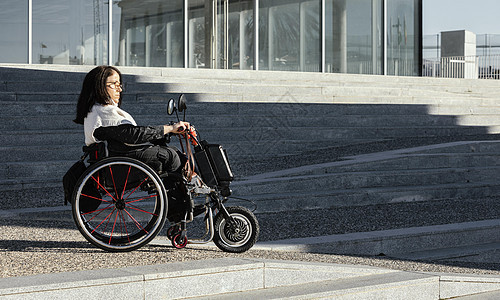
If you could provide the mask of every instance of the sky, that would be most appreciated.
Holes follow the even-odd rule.
[[[482,34],[500,34],[500,0],[423,0],[423,27],[424,35],[430,35],[439,33],[443,31],[466,30],[473,32],[477,35]]]

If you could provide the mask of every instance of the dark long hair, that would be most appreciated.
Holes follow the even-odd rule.
[[[122,83],[122,76],[120,71],[116,68],[112,66],[98,66],[93,69],[86,75],[82,85],[82,89],[78,99],[76,114],[76,117],[73,121],[78,124],[84,124],[84,120],[95,104],[98,103],[104,105],[112,104],[112,100],[109,95],[106,89],[106,84],[107,78],[115,72],[118,74]],[[119,106],[121,103],[121,97],[120,95]]]

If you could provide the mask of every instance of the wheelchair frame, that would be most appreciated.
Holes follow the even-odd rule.
[[[207,243],[213,240],[217,247],[226,252],[244,252],[251,248],[258,238],[259,224],[253,213],[245,207],[225,207],[224,202],[229,198],[221,196],[217,188],[209,187],[196,175],[189,180],[177,174],[166,173],[159,174],[143,162],[129,157],[106,157],[90,164],[77,183],[72,199],[72,212],[75,223],[81,233],[92,245],[107,251],[116,252],[133,251],[151,242],[163,228],[167,218],[175,224],[167,230],[167,235],[175,248],[184,248],[188,243]],[[183,216],[175,218],[169,215],[169,205],[173,204],[171,194],[175,189],[166,190],[164,180],[171,182],[178,182],[185,191],[187,196],[177,210]],[[205,213],[206,232],[202,239],[189,241],[187,237],[187,225],[194,217]],[[205,202],[195,205],[193,199],[205,196]]]

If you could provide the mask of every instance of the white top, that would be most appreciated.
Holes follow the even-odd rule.
[[[125,124],[131,124],[137,126],[135,121],[132,116],[123,110],[118,107],[117,104],[107,105],[95,104],[84,120],[85,143],[87,146],[93,143],[97,142],[93,135],[95,129],[100,127],[115,126]]]

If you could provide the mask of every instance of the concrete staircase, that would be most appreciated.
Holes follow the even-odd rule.
[[[496,141],[460,141],[371,153],[345,157],[341,160],[291,168],[248,176],[234,184],[235,195],[255,201],[260,211],[280,211],[285,207],[291,210],[367,205],[403,202],[426,201],[449,199],[478,199],[497,196],[500,189],[498,182],[500,143]]]
[[[203,139],[225,145],[238,180],[234,184],[235,195],[258,201],[259,210],[268,211],[344,205],[439,199],[454,197],[480,197],[494,195],[500,189],[493,176],[498,172],[497,156],[500,152],[500,145],[493,141],[500,127],[500,82],[487,80],[464,80],[309,73],[137,68],[123,67],[125,88],[123,108],[131,113],[140,124],[162,124],[173,119],[166,116],[165,103],[170,98],[184,92],[188,99],[188,120],[197,126]],[[17,66],[1,65],[0,70],[0,155],[0,193],[6,197],[36,189],[53,189],[45,195],[47,205],[58,205],[62,198],[61,179],[66,170],[80,156],[83,143],[82,127],[73,123],[76,102],[84,76],[92,66]]]

